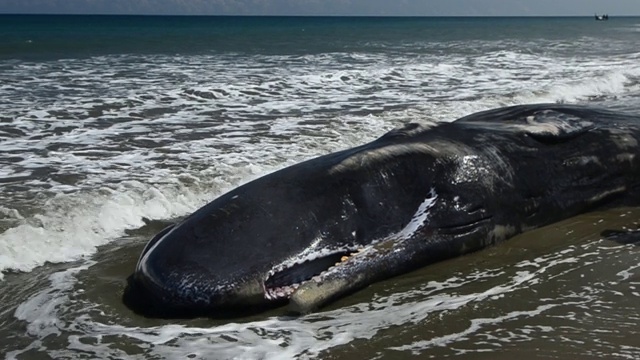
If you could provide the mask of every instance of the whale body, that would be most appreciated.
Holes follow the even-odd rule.
[[[596,209],[640,204],[640,167],[638,163],[640,134],[640,117],[601,109],[559,104],[534,104],[508,107],[476,113],[451,122],[427,126],[412,123],[388,133],[368,144],[318,157],[280,170],[242,185],[212,201],[181,221],[158,234],[145,246],[125,291],[125,302],[143,315],[161,317],[215,315],[229,311],[266,308],[288,304],[293,312],[305,313],[374,282],[402,274],[438,261],[482,249],[526,231]]]

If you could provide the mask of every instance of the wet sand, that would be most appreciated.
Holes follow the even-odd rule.
[[[640,216],[640,209],[621,209],[584,215],[524,234],[492,248],[432,265],[411,273],[372,285],[313,314],[297,318],[287,316],[283,308],[246,318],[173,320],[146,319],[133,313],[122,304],[121,298],[125,284],[146,241],[165,224],[152,223],[102,248],[92,258],[72,263],[43,266],[28,274],[9,274],[1,284],[0,336],[5,339],[0,349],[9,358],[27,359],[66,358],[170,358],[181,357],[206,359],[315,357],[328,359],[371,358],[433,358],[456,357],[472,359],[491,359],[555,357],[560,358],[632,358],[640,355],[640,247],[633,244],[622,245],[599,235],[605,229],[635,228]]]

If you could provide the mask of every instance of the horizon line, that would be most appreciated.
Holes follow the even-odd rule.
[[[151,16],[166,16],[189,17],[362,17],[385,18],[441,18],[480,17],[496,18],[500,17],[511,18],[534,17],[545,18],[576,17],[592,17],[595,15],[607,15],[621,18],[632,17],[640,17],[640,14],[631,14],[619,15],[608,13],[595,13],[587,15],[537,15],[533,14],[513,15],[417,15],[391,15],[369,14],[279,14],[184,14],[166,14],[144,13],[52,13],[22,12],[0,12],[0,16],[11,15],[57,16]]]

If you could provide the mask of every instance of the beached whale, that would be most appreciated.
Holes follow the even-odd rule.
[[[217,198],[177,224],[162,231],[149,242],[143,251],[125,292],[125,302],[142,314],[161,317],[215,315],[238,309],[259,309],[289,302],[292,310],[305,313],[374,282],[410,271],[437,261],[479,250],[523,232],[589,211],[606,207],[640,204],[640,147],[640,117],[600,109],[556,104],[538,104],[509,107],[477,113],[452,122],[429,126],[409,124],[365,145],[315,158],[283,169],[243,185]]]

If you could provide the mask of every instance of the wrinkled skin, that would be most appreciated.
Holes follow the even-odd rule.
[[[599,208],[626,205],[638,205],[640,117],[589,108],[552,104],[509,107],[475,114],[430,128],[414,124],[393,131],[366,145],[316,158],[278,171],[243,185],[216,199],[153,238],[144,250],[125,292],[125,301],[137,311],[149,316],[214,316],[236,309],[261,309],[289,302],[291,311],[307,312],[376,281],[401,274],[440,260],[479,250],[525,231]]]

